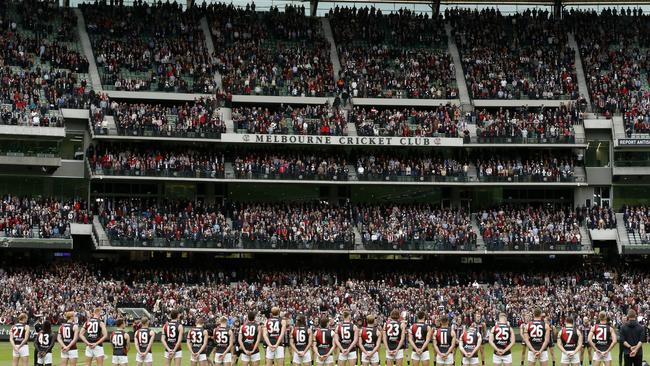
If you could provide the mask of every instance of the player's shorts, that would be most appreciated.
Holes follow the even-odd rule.
[[[272,359],[284,359],[285,355],[285,350],[283,346],[279,346],[273,351],[268,347],[266,348],[266,352],[265,356],[267,360]]]
[[[367,356],[366,353],[362,352],[361,355],[361,362],[364,363],[379,363],[379,352],[376,352],[371,355],[372,356]]]
[[[311,355],[311,353],[308,349],[307,352],[302,356],[299,355],[299,352],[294,352],[292,362],[295,364],[311,364],[312,360]]]
[[[207,361],[207,354],[203,353],[202,353],[197,356],[195,356],[192,354],[190,358],[190,362],[200,362]]]
[[[137,363],[152,363],[153,361],[153,356],[151,352],[148,353],[143,357],[138,351],[135,358]]]
[[[385,358],[388,360],[403,359],[404,357],[404,350],[402,349],[397,350],[397,351],[394,356],[392,356],[390,355],[388,350],[386,350],[386,353]]]
[[[512,362],[512,354],[505,355],[501,355],[493,354],[493,365],[504,364],[511,364]]]
[[[334,358],[332,355],[328,356],[325,360],[321,360],[320,356],[321,355],[317,356],[315,361],[316,361],[317,364],[333,364],[334,362]]]
[[[255,362],[260,361],[261,358],[260,353],[259,351],[255,353],[250,355],[249,355],[245,353],[242,353],[240,357],[240,360],[243,362]]]
[[[611,361],[611,352],[608,352],[603,355],[600,355],[598,352],[594,351],[592,360],[594,361],[603,362]]]
[[[41,365],[52,364],[52,353],[48,353],[43,357],[38,357],[37,360],[37,364]]]
[[[126,356],[112,356],[112,363],[115,364],[123,364],[128,365],[128,357]]]
[[[436,357],[436,364],[439,365],[453,365],[454,363],[454,356],[453,354],[449,354],[446,359],[444,359],[440,356],[442,355],[437,354]]]
[[[174,359],[181,358],[182,358],[182,350],[180,350],[175,352],[172,358]],[[165,351],[164,353],[164,357],[165,359],[169,359],[169,352]]]
[[[61,351],[60,358],[63,359],[78,359],[78,350],[76,349],[74,350],[68,350],[67,352]]]
[[[215,353],[215,356],[214,361],[216,364],[227,363],[232,363],[232,355],[229,351],[229,353],[222,354],[224,353]],[[219,357],[223,356],[223,358],[220,362]]]
[[[544,351],[540,353],[540,355],[538,359],[535,358],[535,353],[529,350],[528,352],[528,356],[527,358],[529,362],[535,362],[537,361],[542,362],[546,362],[549,360],[548,355],[548,351]]]
[[[97,347],[92,348],[88,347],[86,348],[85,353],[86,358],[95,358],[104,357],[105,353],[104,352],[103,346],[99,345],[95,346]]]
[[[12,353],[13,357],[29,357],[29,346],[26,344],[19,348],[18,352],[15,352],[12,348]]]
[[[561,363],[564,364],[580,364],[581,362],[580,354],[579,353],[575,353],[571,356],[565,353],[562,353],[561,358]]]
[[[479,357],[462,357],[462,365],[475,365],[479,364]]]
[[[422,353],[423,354],[418,355],[417,352],[413,351],[411,354],[411,360],[414,361],[428,361],[430,358],[429,351],[427,350]]]
[[[339,352],[338,359],[340,361],[357,360],[357,354],[356,350],[352,350],[346,355],[345,355],[341,352]]]

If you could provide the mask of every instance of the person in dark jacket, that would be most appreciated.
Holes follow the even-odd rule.
[[[624,360],[624,366],[642,366],[642,349],[643,341],[645,338],[645,330],[643,326],[641,326],[637,320],[637,315],[635,310],[628,310],[627,321],[621,328],[621,343],[623,344]]]

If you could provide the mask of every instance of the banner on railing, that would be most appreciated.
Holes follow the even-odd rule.
[[[630,138],[626,139],[619,139],[618,142],[619,146],[650,146],[650,138]]]
[[[278,135],[225,133],[221,135],[222,142],[241,143],[278,144],[311,145],[333,145],[356,146],[401,146],[424,147],[451,147],[455,146],[459,147],[463,145],[463,138],[433,137],[409,137],[387,136],[330,136],[308,135]]]

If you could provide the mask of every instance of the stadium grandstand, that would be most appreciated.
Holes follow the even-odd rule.
[[[505,323],[516,327],[518,343],[528,332],[526,324],[542,319],[532,308],[541,308],[550,327],[563,328],[572,317],[587,337],[601,310],[613,328],[627,323],[628,310],[636,311],[644,326],[650,325],[649,271],[650,234],[650,7],[644,3],[590,0],[508,0],[497,5],[484,0],[274,1],[249,2],[153,1],[8,0],[0,5],[0,340],[20,340],[10,326],[48,323],[64,330],[66,319],[85,328],[106,324],[113,335],[150,326],[159,333],[177,311],[187,331],[203,333],[192,326],[207,319],[213,329],[222,315],[232,329],[234,321],[255,324],[275,320],[277,307],[292,325],[304,315],[317,332],[342,321],[344,311],[365,330],[375,314],[380,325],[391,322],[392,309],[411,327],[424,322],[441,330],[440,318],[449,317],[457,329],[482,326],[481,338]],[[12,351],[0,344],[0,366]],[[517,345],[517,358],[528,347]]]

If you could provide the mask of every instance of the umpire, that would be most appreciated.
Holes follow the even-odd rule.
[[[627,316],[627,321],[621,328],[621,342],[624,348],[624,366],[642,366],[642,343],[645,338],[645,330],[643,326],[641,326],[637,320],[637,313],[633,310],[629,310]]]

